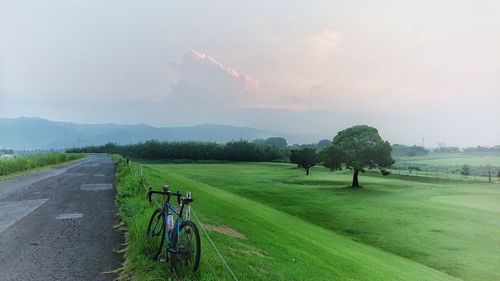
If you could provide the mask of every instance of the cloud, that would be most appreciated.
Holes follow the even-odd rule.
[[[214,108],[222,108],[245,107],[250,99],[254,96],[259,88],[260,81],[248,75],[242,74],[235,69],[218,61],[212,57],[202,52],[192,49],[184,55],[181,64],[171,64],[171,68],[178,77],[177,82],[171,86],[171,91],[169,95],[169,103],[173,106],[180,106],[185,107],[193,105],[196,107],[200,106]]]
[[[341,37],[340,33],[334,30],[326,29],[318,33],[314,34],[310,36],[306,36],[305,41],[305,48],[304,52],[310,56],[308,57],[319,59],[325,59],[330,57],[333,55],[339,54],[343,52],[341,45]]]
[[[242,81],[244,85],[246,90],[255,90],[259,87],[260,81],[253,78],[247,75],[241,75],[233,68],[223,64],[219,62],[210,56],[204,53],[198,51],[194,49],[191,49],[190,52],[192,54],[201,61],[205,61],[209,64],[213,65],[217,67],[224,72],[238,80]]]

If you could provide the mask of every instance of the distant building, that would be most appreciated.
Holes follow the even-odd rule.
[[[438,149],[439,148],[446,147],[446,143],[442,142],[438,143],[437,144]]]

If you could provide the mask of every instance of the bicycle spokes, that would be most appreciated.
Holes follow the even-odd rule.
[[[181,276],[188,276],[194,274],[197,270],[199,262],[199,250],[200,252],[199,236],[193,235],[192,221],[181,227],[175,251],[176,263],[176,273]]]
[[[154,214],[153,214],[151,218],[148,226],[148,230],[146,236],[146,254],[153,259],[157,259],[161,252],[165,237],[164,238],[165,228],[165,220],[161,210],[156,210]]]

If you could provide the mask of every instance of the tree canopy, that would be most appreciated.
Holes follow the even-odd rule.
[[[322,150],[330,146],[331,145],[331,141],[328,139],[324,139],[320,140],[317,144],[317,148],[318,150]]]
[[[324,166],[332,170],[342,169],[343,165],[344,167],[353,171],[353,176],[352,187],[359,187],[358,176],[359,172],[364,172],[366,168],[371,169],[380,169],[383,174],[387,176],[388,172],[384,169],[391,166],[394,162],[391,156],[391,146],[388,142],[383,140],[380,136],[377,129],[366,125],[358,125],[343,130],[337,133],[332,142],[332,144],[321,153]]]
[[[269,137],[271,138],[267,138],[264,142],[265,145],[272,146],[280,148],[285,148],[289,145],[288,144],[285,138],[279,137]]]
[[[313,148],[304,148],[300,150],[291,150],[290,155],[290,162],[296,164],[300,167],[301,167],[306,171],[306,175],[309,175],[309,171],[311,167],[315,166],[318,160],[318,156],[315,149]]]
[[[393,144],[392,147],[392,155],[395,157],[409,157],[422,156],[427,155],[429,151],[424,148],[424,147],[420,146],[412,145],[414,146],[409,146],[397,144]]]

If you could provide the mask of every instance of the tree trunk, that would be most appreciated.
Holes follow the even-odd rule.
[[[306,170],[306,175],[309,175],[309,168],[304,169]]]
[[[356,169],[355,168],[353,174],[352,187],[360,187],[359,183],[358,178],[359,171]]]

